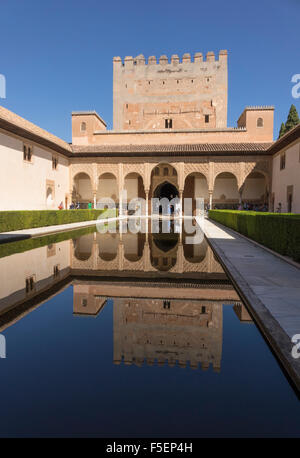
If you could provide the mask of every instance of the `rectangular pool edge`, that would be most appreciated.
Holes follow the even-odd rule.
[[[291,341],[289,337],[274,317],[252,290],[245,279],[227,257],[224,252],[212,238],[205,232],[206,238],[221,265],[233,284],[242,300],[246,305],[256,324],[287,375],[298,397],[300,397],[300,368],[299,361],[293,358],[291,354]]]

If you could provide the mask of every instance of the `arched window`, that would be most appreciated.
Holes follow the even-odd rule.
[[[257,127],[263,127],[263,117],[262,119],[261,117],[257,119]]]
[[[87,123],[83,122],[81,124],[81,132],[85,132],[86,130],[86,124]]]

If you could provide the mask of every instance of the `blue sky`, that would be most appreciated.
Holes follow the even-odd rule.
[[[300,42],[299,38],[300,0],[184,0],[153,0],[149,1],[119,0],[108,2],[97,0],[0,0],[0,73],[5,75],[7,84],[6,99],[0,99],[0,104],[66,140],[71,142],[71,110],[96,110],[108,124],[108,128],[112,128],[112,56],[120,56],[144,54],[146,58],[151,55],[178,54],[213,51],[217,54],[220,49],[227,49],[229,54],[228,126],[234,126],[245,105],[275,105],[275,124],[274,135],[276,139],[281,121],[285,121],[290,105],[294,102],[300,115],[300,98],[292,99],[292,74],[300,73]]]

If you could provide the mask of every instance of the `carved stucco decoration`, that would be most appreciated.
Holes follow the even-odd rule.
[[[207,180],[207,184],[209,184],[209,167],[208,163],[187,163],[185,164],[184,165],[184,179],[185,179],[192,173],[199,173],[203,175],[206,179]]]
[[[88,175],[91,181],[92,189],[96,189],[96,185],[94,177],[94,164],[90,163],[80,163],[76,164],[71,164],[70,171],[71,169],[71,186],[75,185],[74,184],[74,178],[80,173],[82,173]]]

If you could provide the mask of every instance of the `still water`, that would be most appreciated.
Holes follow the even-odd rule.
[[[300,411],[298,398],[206,241],[196,245],[188,245],[180,234],[101,234],[88,230],[0,246],[0,333],[6,337],[6,358],[0,359],[0,381],[1,399],[0,436],[27,437],[33,436],[134,437],[300,437]]]

